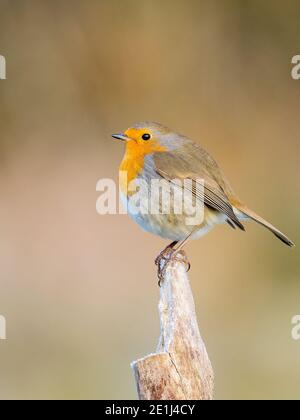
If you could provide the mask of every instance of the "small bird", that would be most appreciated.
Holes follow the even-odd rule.
[[[286,245],[293,248],[294,244],[289,238],[268,222],[251,210],[239,200],[214,159],[198,144],[186,137],[173,131],[159,123],[145,121],[134,125],[121,134],[112,134],[113,138],[124,141],[126,145],[125,155],[120,166],[120,192],[127,205],[128,213],[143,229],[154,234],[172,241],[160,254],[157,258],[159,284],[163,280],[168,264],[179,256],[186,262],[188,270],[190,265],[182,249],[185,244],[191,239],[197,239],[205,234],[218,224],[227,223],[230,227],[244,230],[243,221],[253,220],[269,230]],[[131,198],[141,192],[128,187],[142,181],[149,186],[154,180],[165,181],[171,186],[170,193],[173,199],[176,200],[176,190],[183,187],[185,181],[189,180],[192,198],[203,206],[203,217],[200,223],[195,225],[187,223],[187,212],[176,212],[174,204],[170,206],[170,212],[146,212],[142,202],[139,209],[134,211],[129,203]],[[200,192],[195,189],[193,182],[199,179],[203,180],[203,188]],[[146,201],[150,198],[145,192],[141,199]],[[160,196],[159,209],[161,210],[162,205]],[[178,185],[178,180],[182,181],[182,184]],[[126,173],[125,181],[123,174]]]

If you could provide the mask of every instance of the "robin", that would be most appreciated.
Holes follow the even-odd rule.
[[[139,188],[133,189],[131,184],[140,184],[141,180],[148,186],[155,180],[164,181],[171,186],[170,193],[173,199],[176,195],[175,190],[184,189],[185,181],[191,181],[188,188],[194,201],[200,203],[203,208],[203,215],[201,220],[196,224],[187,223],[187,212],[174,212],[174,204],[170,206],[170,212],[157,212],[145,211],[145,207],[141,202],[140,209],[134,211],[129,204],[127,208],[129,215],[145,230],[172,241],[162,252],[157,259],[159,282],[163,279],[169,263],[174,259],[179,258],[184,259],[189,270],[190,265],[182,249],[185,244],[191,239],[197,239],[205,234],[218,224],[227,223],[230,227],[245,230],[243,221],[253,220],[271,231],[277,238],[290,247],[295,245],[289,238],[268,222],[251,210],[239,200],[214,159],[199,145],[183,135],[177,133],[158,123],[152,122],[141,122],[131,127],[121,134],[113,134],[113,138],[124,141],[126,145],[125,155],[120,166],[120,174],[126,174],[126,180],[120,181],[120,191],[127,204],[138,192]],[[194,182],[201,179],[204,187],[196,190]],[[145,193],[143,198],[147,201],[149,197]],[[159,209],[162,204],[160,196]],[[182,180],[182,184],[177,182]]]

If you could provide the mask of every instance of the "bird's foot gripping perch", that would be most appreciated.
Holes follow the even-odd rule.
[[[186,254],[182,249],[178,249],[174,248],[176,244],[176,242],[170,245],[163,250],[156,259],[155,263],[158,267],[158,277],[159,281],[158,282],[159,288],[166,274],[167,269],[171,267],[173,261],[177,261],[182,262],[186,267],[187,272],[191,269],[191,265]]]

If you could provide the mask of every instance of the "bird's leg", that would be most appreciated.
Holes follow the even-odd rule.
[[[192,236],[193,232],[190,235],[182,241],[180,242],[179,243],[177,247],[173,249],[173,258],[177,259],[176,258],[176,256],[180,256],[179,259],[179,260],[184,262],[186,266],[186,270],[188,273],[189,269],[190,271],[191,265],[185,252],[183,249],[183,248]]]
[[[158,284],[160,288],[161,284],[161,283],[165,274],[165,268],[172,255],[175,246],[177,245],[178,241],[174,241],[165,248],[158,256],[155,260],[155,263],[158,267],[158,277],[159,281]]]
[[[155,260],[155,265],[159,266],[161,261],[161,260],[165,260],[168,259],[170,253],[174,248],[177,245],[178,241],[174,241],[165,248],[158,256]]]
[[[193,232],[186,238],[180,242],[174,242],[167,247],[157,258],[155,262],[158,267],[158,278],[159,280],[158,285],[161,286],[161,283],[165,276],[167,268],[172,261],[176,260],[182,262],[184,262],[186,266],[186,270],[189,271],[191,266],[186,254],[182,249],[184,245],[188,242]],[[176,247],[177,243],[179,245]]]

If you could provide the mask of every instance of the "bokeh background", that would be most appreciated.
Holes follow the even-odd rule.
[[[123,145],[111,140],[110,134],[125,129],[133,123],[145,119],[159,121],[197,140],[216,157],[241,198],[300,244],[299,131],[300,83],[291,78],[291,57],[300,53],[300,1],[252,0],[203,1],[73,0],[0,0],[0,53],[7,59],[7,80],[0,82],[0,312],[7,320],[7,341],[0,341],[0,399],[120,399],[137,398],[130,366],[131,361],[154,350],[159,336],[157,306],[159,293],[153,261],[166,242],[144,233],[126,216],[99,216],[96,212],[96,181],[101,178],[117,179],[118,166],[123,154]],[[224,399],[300,398],[300,343],[291,339],[291,317],[300,313],[300,281],[299,248],[289,249],[260,227],[250,224],[245,235],[222,226],[186,248],[192,262],[191,278],[201,329],[216,373],[216,397]]]

